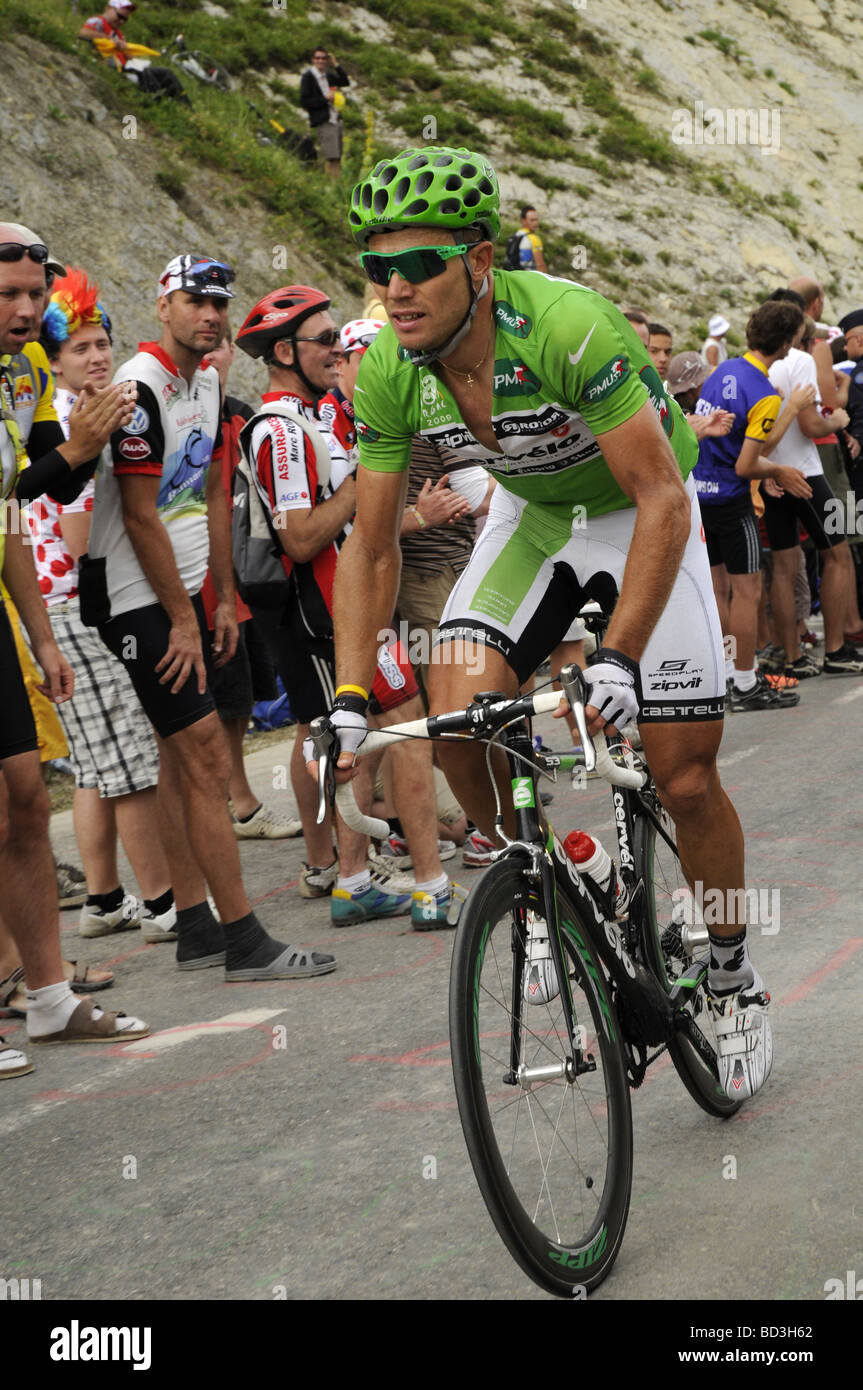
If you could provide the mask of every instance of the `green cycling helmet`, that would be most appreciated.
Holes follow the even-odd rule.
[[[464,148],[432,147],[406,149],[392,159],[384,159],[353,189],[348,219],[355,241],[362,247],[375,232],[395,230],[412,225],[437,226],[457,231],[477,227],[487,240],[495,241],[500,233],[499,190],[496,174],[486,158]]]

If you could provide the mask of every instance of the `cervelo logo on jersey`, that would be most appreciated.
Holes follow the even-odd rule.
[[[494,310],[495,318],[509,335],[525,339],[530,334],[532,327],[532,320],[528,315],[520,313],[506,300],[495,301]]]
[[[606,363],[586,382],[582,392],[582,399],[592,405],[615,391],[630,376],[630,367],[628,359],[623,355],[619,355]]]
[[[120,440],[119,452],[122,457],[131,460],[142,460],[151,456],[151,448],[149,443],[141,437],[136,436]]]
[[[495,360],[494,369],[493,392],[497,396],[531,395],[539,391],[541,384],[537,376],[522,362],[504,358]]]
[[[135,407],[132,416],[128,423],[122,427],[124,432],[131,435],[140,435],[148,429],[150,422],[150,418],[147,410],[140,404]]]

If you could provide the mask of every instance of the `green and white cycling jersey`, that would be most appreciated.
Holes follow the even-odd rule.
[[[362,361],[354,400],[361,465],[373,471],[400,472],[409,468],[411,438],[417,433],[486,467],[503,488],[532,503],[581,505],[587,518],[634,506],[613,478],[601,452],[600,436],[631,418],[649,399],[657,412],[685,480],[699,458],[697,441],[679,406],[666,392],[641,340],[617,308],[592,289],[538,272],[493,272],[495,335],[492,424],[502,453],[494,453],[476,439],[462,420],[459,407],[438,374],[432,368],[416,368],[403,352],[391,325],[381,331]]]

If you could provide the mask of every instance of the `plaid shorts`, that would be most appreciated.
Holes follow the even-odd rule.
[[[111,798],[145,790],[158,784],[159,756],[152,730],[124,667],[102,642],[96,630],[81,623],[78,597],[50,605],[47,610],[58,647],[75,672],[74,697],[56,708],[66,734],[78,789],[98,789],[100,797]]]

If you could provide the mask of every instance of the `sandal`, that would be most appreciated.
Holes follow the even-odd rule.
[[[0,1013],[3,1017],[20,1019],[26,1017],[26,1009],[16,1005],[12,1005],[10,1001],[20,994],[25,1001],[26,999],[23,967],[18,967],[7,978],[0,982]]]
[[[128,1017],[124,1012],[101,1012],[98,1018],[93,1017],[96,1006],[90,997],[80,1000],[63,1031],[28,1038],[32,1045],[43,1045],[69,1043],[113,1043],[130,1041],[148,1036],[150,1031],[149,1025],[140,1020],[135,1020],[140,1026],[121,1030],[117,1029],[117,1020]]]
[[[26,986],[23,967],[19,967],[0,983],[0,1016],[12,1019],[26,1019]],[[94,971],[99,971],[101,967],[85,966],[79,971],[76,960],[63,961],[64,975],[74,992],[91,993],[110,987],[114,982],[114,976],[111,971],[101,971],[107,978],[100,980],[93,978]],[[19,1002],[15,1004],[10,1002],[20,994]]]
[[[5,1039],[0,1036],[0,1079],[16,1077],[30,1073],[34,1070],[33,1065],[24,1053],[17,1049],[5,1045]]]
[[[90,993],[105,989],[113,985],[115,978],[113,972],[103,970],[98,966],[85,965],[79,970],[77,960],[64,960],[64,973],[74,993]],[[93,977],[96,972],[103,974],[107,977],[101,980]],[[68,965],[74,969],[72,975],[68,976]]]

